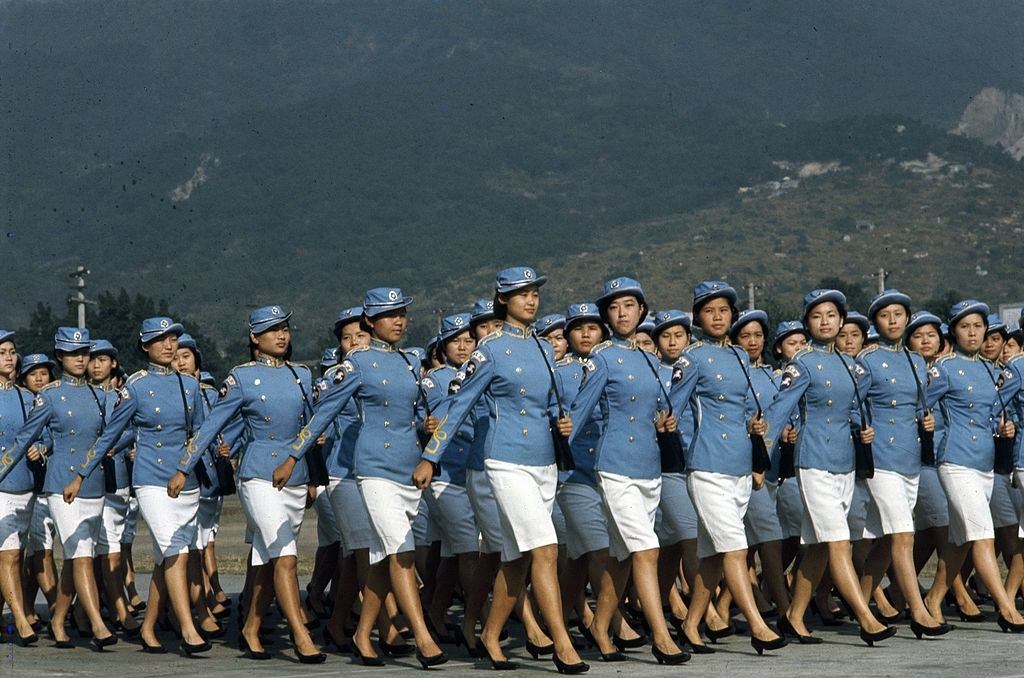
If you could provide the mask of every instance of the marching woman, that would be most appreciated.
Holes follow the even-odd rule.
[[[27,618],[21,578],[21,554],[22,542],[28,533],[32,514],[35,479],[28,457],[21,458],[15,463],[7,451],[17,427],[27,420],[33,399],[31,393],[15,384],[18,357],[13,332],[0,329],[0,463],[4,476],[0,483],[0,593],[10,609],[16,631],[11,640],[21,646],[27,646],[39,640]],[[40,454],[37,447],[34,454]]]
[[[875,439],[873,444],[874,474],[865,480],[873,500],[868,508],[867,529],[876,539],[865,562],[861,578],[862,593],[869,598],[891,564],[898,587],[910,609],[912,630],[917,637],[942,635],[952,629],[948,625],[938,623],[924,607],[913,561],[914,509],[917,500],[922,449],[921,432],[934,432],[934,419],[925,408],[924,384],[927,380],[925,360],[904,348],[903,340],[910,313],[910,297],[891,288],[875,296],[867,315],[880,334],[879,343],[864,349],[857,357],[855,369],[860,398],[874,415]]]
[[[415,636],[417,659],[424,668],[445,663],[448,659],[432,638],[425,621],[416,581],[413,526],[421,500],[421,490],[409,483],[421,453],[417,435],[420,419],[428,433],[437,422],[431,417],[422,418],[422,389],[419,376],[420,358],[395,346],[406,336],[407,309],[412,300],[396,288],[374,288],[365,293],[361,324],[372,336],[368,347],[353,349],[340,364],[324,374],[329,388],[320,394],[316,413],[290,448],[290,464],[302,458],[312,443],[331,425],[349,402],[355,401],[362,423],[354,449],[354,471],[375,537],[369,553],[370,568],[363,592],[363,607],[352,646],[358,657],[373,657],[369,636],[390,587]]]
[[[203,422],[198,380],[175,372],[173,364],[183,326],[166,317],[143,319],[137,344],[149,361],[147,369],[134,373],[119,393],[108,424],[96,438],[79,473],[65,488],[65,498],[73,499],[79,492],[85,476],[101,463],[106,450],[117,449],[120,437],[131,426],[135,431],[136,450],[132,481],[142,515],[150,529],[153,541],[154,572],[142,634],[145,651],[160,654],[165,650],[156,639],[155,628],[161,605],[168,605],[176,617],[182,637],[180,651],[183,656],[209,651],[210,645],[202,633],[215,637],[224,632],[203,606],[200,610],[202,631],[194,626],[190,603],[187,576],[188,551],[194,542],[199,495],[194,473],[182,496],[170,500],[163,490],[174,471],[175,462],[185,453],[185,445],[194,427]]]
[[[763,434],[764,421],[754,416],[757,408],[749,379],[747,354],[729,343],[728,332],[736,316],[736,291],[724,281],[705,281],[694,287],[693,322],[703,332],[703,340],[690,344],[676,363],[671,396],[674,412],[691,407],[695,420],[688,464],[688,489],[698,517],[698,555],[700,562],[683,634],[696,652],[702,652],[699,625],[723,576],[733,598],[750,625],[751,645],[758,653],[786,646],[786,640],[765,623],[758,610],[752,592],[747,567],[747,543],[743,519],[754,485],[760,490],[763,480],[763,470],[754,474],[750,433]]]
[[[745,519],[746,533],[749,546],[748,562],[753,573],[755,548],[760,557],[762,573],[768,594],[774,603],[778,613],[785,614],[790,604],[782,557],[783,530],[778,517],[776,497],[777,489],[777,467],[774,479],[770,468],[765,471],[765,490],[752,492]],[[747,353],[750,364],[750,376],[754,391],[759,402],[770,403],[778,389],[774,382],[771,368],[764,363],[765,341],[769,331],[767,314],[760,310],[743,310],[730,331],[730,339]],[[760,592],[755,588],[755,596]],[[765,444],[772,445],[770,440]]]
[[[597,610],[590,630],[605,661],[616,651],[607,634],[631,573],[638,598],[653,635],[652,652],[659,663],[678,664],[689,660],[689,654],[680,650],[671,637],[662,611],[658,577],[659,540],[653,529],[661,491],[661,462],[657,439],[657,432],[676,433],[676,420],[669,413],[668,394],[659,374],[657,358],[634,341],[638,326],[647,314],[647,303],[638,281],[623,277],[607,281],[597,304],[603,320],[611,329],[612,339],[595,347],[590,353],[587,373],[582,386],[572,405],[571,418],[578,423],[576,436],[597,412],[602,432],[595,451],[594,466],[607,517],[610,557],[600,583]]]
[[[88,329],[59,327],[54,337],[55,356],[62,369],[62,377],[42,388],[35,398],[34,405],[8,453],[14,465],[33,447],[46,427],[52,437],[51,455],[46,466],[46,476],[43,490],[62,545],[64,561],[58,587],[58,594],[50,625],[50,635],[58,648],[73,648],[65,630],[64,623],[74,595],[86,613],[93,635],[90,645],[96,652],[116,643],[117,639],[106,627],[100,613],[93,561],[102,523],[104,480],[102,473],[95,473],[95,465],[85,468],[97,456],[88,457],[86,445],[100,434],[106,424],[106,414],[114,405],[114,396],[90,387],[86,376],[90,343]],[[65,501],[65,487],[72,478],[78,479],[77,499]]]
[[[1004,590],[995,556],[993,522],[989,505],[992,495],[996,444],[993,431],[1000,437],[1012,439],[1016,430],[1004,408],[997,383],[1013,375],[1002,375],[994,380],[987,362],[978,355],[986,334],[988,306],[975,300],[964,300],[952,306],[949,313],[949,328],[954,344],[954,354],[939,358],[930,369],[927,390],[928,407],[940,406],[947,428],[937,451],[938,475],[947,496],[950,516],[949,541],[942,549],[933,585],[924,600],[934,619],[942,620],[941,605],[969,550],[978,577],[990,593],[999,612],[998,622],[1001,629],[1017,633],[1024,632],[1024,618],[1017,611],[1013,600]]]
[[[852,561],[847,516],[854,489],[855,454],[850,419],[859,420],[853,361],[837,352],[834,343],[846,313],[846,297],[837,290],[817,289],[805,296],[803,321],[812,339],[811,345],[794,356],[785,369],[778,394],[766,411],[769,435],[784,428],[795,408],[800,408],[800,430],[796,441],[795,468],[805,508],[801,538],[807,546],[796,574],[789,613],[780,618],[780,628],[804,644],[821,641],[809,634],[804,623],[804,616],[827,563],[830,568],[833,583],[851,607],[858,621],[862,640],[869,645],[894,635],[897,628],[884,626],[874,617],[862,595]],[[873,439],[873,431],[865,421],[858,435],[866,445]]]
[[[504,322],[502,329],[481,341],[459,376],[452,382],[445,412],[413,476],[418,487],[428,486],[436,463],[442,460],[460,427],[481,400],[489,408],[485,473],[498,504],[502,535],[502,567],[495,582],[491,607],[480,640],[495,668],[515,668],[506,658],[499,643],[500,634],[523,589],[529,568],[533,591],[554,642],[553,660],[560,673],[582,673],[590,667],[580,659],[565,628],[557,576],[558,540],[551,517],[558,479],[552,431],[567,437],[573,426],[568,416],[552,422],[552,392],[555,386],[553,353],[550,344],[540,341],[529,328],[540,304],[539,287],[547,281],[528,266],[503,269],[496,278],[494,314]]]
[[[240,634],[240,647],[252,659],[269,659],[259,635],[260,624],[273,596],[288,621],[298,659],[303,663],[321,663],[327,657],[316,648],[305,626],[297,580],[297,540],[308,497],[306,461],[289,456],[287,445],[295,438],[312,408],[311,375],[307,367],[289,361],[291,350],[290,314],[279,306],[267,306],[254,310],[249,317],[249,342],[253,361],[234,368],[224,382],[227,391],[189,441],[177,465],[177,472],[166,481],[167,496],[177,499],[185,487],[197,488],[194,469],[230,422],[241,413],[248,442],[238,473],[240,499],[253,533],[251,563],[259,569],[253,581],[248,614]],[[198,510],[198,489],[191,490]]]

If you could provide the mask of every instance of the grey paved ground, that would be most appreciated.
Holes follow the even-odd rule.
[[[658,667],[647,648],[632,653],[633,662],[603,666],[592,652],[583,653],[592,666],[590,676],[637,675],[763,676],[768,672],[775,676],[980,676],[994,677],[1024,675],[1024,637],[1000,633],[993,614],[986,609],[993,621],[982,624],[960,624],[957,630],[942,639],[916,641],[905,624],[897,637],[874,648],[865,647],[856,634],[856,627],[852,623],[837,630],[814,630],[827,642],[817,646],[791,645],[767,657],[756,657],[744,635],[722,640],[715,655],[698,657],[682,667]],[[383,675],[420,670],[414,659],[390,660],[385,668],[368,668],[353,664],[351,657],[331,653],[326,664],[311,667],[298,664],[282,629],[273,648],[275,659],[263,662],[246,661],[233,646],[215,641],[215,649],[202,659],[183,659],[174,654],[155,656],[142,653],[137,645],[122,642],[103,654],[92,653],[83,640],[74,650],[58,650],[45,638],[33,649],[7,645],[0,661],[0,677],[80,675],[178,676],[211,675],[223,676],[350,675]],[[551,661],[531,661],[514,627],[508,653],[522,662],[518,675],[556,675]],[[446,647],[453,659],[434,673],[447,676],[480,676],[488,667],[467,657],[462,649]],[[225,577],[224,586],[232,594],[241,588],[241,577]],[[165,645],[173,651],[177,642],[170,634],[161,636]],[[228,640],[232,643],[236,637],[233,618]]]

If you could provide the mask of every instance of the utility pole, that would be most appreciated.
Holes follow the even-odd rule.
[[[753,310],[756,308],[755,299],[755,283],[748,283],[747,287],[748,297],[748,310]]]
[[[86,305],[94,305],[97,303],[86,298],[85,293],[85,277],[92,272],[83,265],[79,265],[74,272],[71,273],[69,277],[74,278],[75,282],[72,286],[72,290],[77,290],[77,293],[68,298],[68,303],[77,304],[78,310],[78,327],[84,329],[86,326],[86,316],[85,311]]]
[[[885,284],[885,280],[887,272],[884,268],[880,267],[878,270],[878,293],[880,294],[884,292],[886,288]]]

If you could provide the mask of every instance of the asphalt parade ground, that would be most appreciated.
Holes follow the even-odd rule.
[[[957,628],[942,638],[915,640],[907,622],[901,623],[896,637],[869,648],[859,639],[856,625],[849,622],[838,628],[825,628],[811,624],[812,632],[825,642],[808,647],[794,644],[758,657],[745,634],[722,639],[715,647],[716,654],[695,656],[683,666],[658,666],[648,646],[629,651],[630,662],[603,664],[593,648],[581,652],[593,676],[631,675],[658,676],[696,675],[703,676],[816,676],[874,676],[985,677],[1024,676],[1024,636],[1002,633],[995,623],[996,615],[989,604],[981,606],[988,620],[978,624],[960,623],[952,610],[946,610],[947,620]],[[0,678],[11,676],[266,676],[389,675],[422,671],[414,657],[387,658],[385,667],[364,667],[349,656],[330,651],[324,665],[299,665],[283,623],[273,611],[264,625],[274,626],[271,661],[255,661],[244,658],[237,646],[237,617],[227,618],[229,629],[225,637],[213,641],[213,649],[199,658],[184,658],[177,655],[178,642],[168,631],[158,634],[168,653],[164,655],[143,654],[140,644],[123,641],[99,654],[71,630],[74,649],[58,650],[44,633],[35,647],[23,648],[7,643],[0,654]],[[519,662],[518,675],[557,675],[550,657],[533,660],[525,650],[521,626],[513,622],[505,647],[510,659]],[[488,662],[469,657],[464,648],[444,645],[451,661],[431,670],[436,676],[484,676],[491,670]],[[244,558],[243,527],[231,507],[216,543],[227,564]],[[306,566],[316,547],[315,513],[309,511],[299,545]],[[244,581],[242,575],[221,573],[222,585],[235,601]],[[141,524],[135,548],[140,569],[149,547],[149,535]],[[148,591],[148,575],[139,573],[138,591]],[[322,627],[312,632],[319,644],[322,640]],[[308,566],[300,581],[304,588],[308,574]]]

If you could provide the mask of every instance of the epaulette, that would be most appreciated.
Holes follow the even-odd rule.
[[[478,342],[478,347],[490,342],[504,335],[503,331],[499,329],[486,336]]]
[[[349,358],[354,354],[371,350],[373,348],[370,346],[360,346],[352,349],[346,354],[345,359]]]
[[[201,388],[215,391],[218,391],[217,387],[214,386],[210,384],[202,382],[200,382],[200,386]]]
[[[1008,358],[1007,365],[1011,364],[1020,360],[1024,358],[1024,353],[1018,353]]]
[[[860,358],[878,350],[879,347],[878,344],[873,344],[863,348],[855,357],[855,359],[860,359]]]
[[[233,371],[238,369],[243,368],[259,365],[260,363],[253,361],[249,361],[235,366],[232,370]]]
[[[309,366],[303,363],[295,362],[289,360],[284,363],[294,368],[303,368],[310,372]]]
[[[807,345],[796,352],[791,359],[792,362],[806,355],[813,353],[814,349],[812,345]]]
[[[573,363],[575,359],[572,355],[567,354],[560,359],[555,363],[556,367],[561,367],[569,365]]]
[[[592,348],[590,355],[592,357],[597,354],[611,346],[613,346],[613,342],[610,340],[606,340],[599,343]]]
[[[128,377],[126,381],[126,385],[129,385],[137,381],[148,374],[148,370],[143,369],[134,373]]]
[[[455,368],[449,365],[445,364],[446,365],[441,365],[430,369],[426,372],[426,376],[430,376],[437,372],[450,368],[455,370]]]
[[[703,346],[703,342],[700,340],[695,340],[687,345],[682,351],[682,355],[693,351]]]
[[[942,363],[952,359],[958,354],[952,353],[950,354],[946,354],[938,357],[934,362],[934,364]]]
[[[61,380],[57,379],[45,385],[40,389],[40,393],[44,391],[59,387],[61,384]]]

